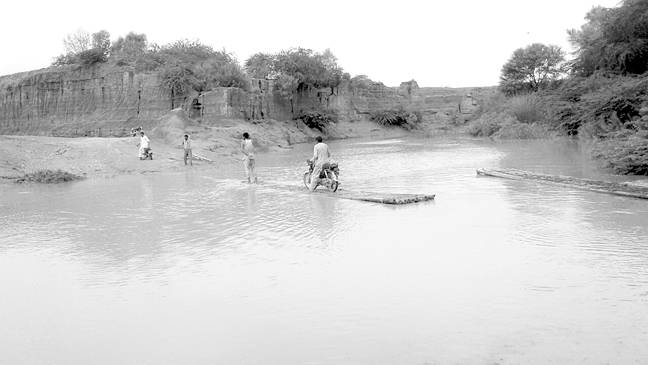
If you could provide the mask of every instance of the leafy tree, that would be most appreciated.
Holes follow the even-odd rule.
[[[263,53],[257,53],[248,58],[245,62],[245,69],[248,74],[249,75],[254,78],[263,79],[271,77],[276,77],[275,65],[276,61],[276,56],[271,54]]]
[[[110,50],[111,43],[110,38],[110,33],[105,30],[101,30],[92,34],[92,48],[100,50],[107,56]]]
[[[102,63],[107,61],[107,57],[104,50],[97,48],[93,48],[88,50],[80,52],[76,56],[77,63],[81,64],[83,66],[90,66],[94,65],[98,63]]]
[[[189,68],[177,65],[164,65],[160,70],[159,74],[161,89],[168,91],[170,93],[172,104],[172,108],[174,107],[173,102],[174,97],[187,95],[191,89],[200,89],[200,80],[197,79],[193,71]]]
[[[206,88],[221,87],[238,87],[246,90],[249,89],[249,82],[247,77],[243,70],[234,57],[224,51],[216,53],[204,62],[196,66],[196,73],[199,79],[204,81]]]
[[[215,51],[209,46],[203,44],[198,41],[181,40],[160,47],[155,45],[138,63],[146,62],[148,69],[154,70],[158,68],[162,87],[170,93],[172,97],[186,95],[193,90],[201,92],[215,87],[237,87],[248,90],[249,81],[235,57],[224,50]]]
[[[564,53],[558,46],[535,43],[524,48],[520,48],[514,51],[513,55],[503,67],[500,79],[500,87],[505,94],[513,94],[526,91],[536,91],[547,85],[552,81],[557,79],[565,72],[564,59]]]
[[[66,53],[57,57],[52,64],[58,66],[74,64],[85,66],[90,66],[97,63],[106,62],[110,45],[110,36],[108,32],[104,30],[98,32],[91,35],[83,30],[78,30],[77,32],[67,35],[63,41]]]
[[[197,40],[185,40],[176,41],[158,48],[156,51],[157,55],[162,58],[165,63],[171,62],[189,64],[197,64],[205,61],[215,56],[222,57],[226,56],[228,60],[232,57],[224,51],[218,52],[214,51],[212,47],[203,44]]]
[[[578,73],[587,76],[598,70],[615,72],[627,74],[641,74],[648,71],[648,2],[644,0],[624,0],[618,8],[593,8],[586,16],[587,23],[578,30],[568,30],[569,40],[577,49],[573,70]]]
[[[91,37],[89,33],[83,30],[79,29],[74,33],[69,34],[65,37],[63,41],[65,52],[67,55],[73,54],[77,54],[81,52],[85,51],[91,48]]]
[[[148,44],[146,34],[138,34],[130,31],[125,37],[119,37],[114,43],[111,48],[111,53],[116,59],[118,64],[124,64],[133,63],[146,54]]]

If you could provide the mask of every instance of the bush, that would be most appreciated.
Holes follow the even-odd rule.
[[[472,136],[477,137],[489,137],[499,131],[504,123],[513,123],[514,121],[510,115],[503,113],[489,112],[484,114],[469,124],[467,132]]]
[[[337,116],[335,113],[328,111],[323,112],[313,111],[304,112],[294,119],[299,119],[311,129],[316,129],[322,131],[327,128],[331,124],[337,123]]]
[[[408,111],[402,108],[397,108],[399,109],[383,110],[371,112],[370,119],[380,125],[385,126],[395,126],[410,129],[416,126],[422,119],[420,112],[414,111]]]
[[[623,174],[644,175],[648,175],[648,131],[639,131],[628,136],[627,133],[622,132],[615,136],[614,135],[604,140],[600,140],[594,145],[593,156],[598,159],[603,161],[607,167],[612,169],[616,173]]]
[[[24,183],[28,182],[43,183],[47,184],[56,183],[68,182],[83,179],[83,177],[60,170],[38,170],[38,171],[31,173],[26,174],[23,176],[15,180],[18,183]]]
[[[542,102],[535,94],[528,94],[527,95],[523,95],[511,97],[508,103],[511,112],[519,122],[526,123],[531,123],[545,119]]]
[[[513,116],[505,112],[497,113],[492,112],[484,114],[469,124],[467,132],[474,137],[490,137],[498,139],[539,139],[553,137],[556,133],[551,131],[549,127],[545,124],[536,122],[532,123],[521,123]]]
[[[94,65],[98,63],[102,63],[107,61],[107,57],[104,50],[97,48],[86,50],[76,54],[80,64],[87,67]]]
[[[503,125],[497,132],[493,134],[493,138],[500,139],[540,139],[553,137],[556,133],[551,132],[545,124],[537,123],[512,123],[514,124]]]

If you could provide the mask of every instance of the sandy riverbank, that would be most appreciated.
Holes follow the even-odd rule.
[[[0,136],[0,181],[9,182],[28,173],[46,169],[54,170],[58,169],[88,178],[116,176],[126,174],[172,171],[186,168],[182,160],[181,138],[184,133],[192,134],[194,154],[201,158],[194,161],[194,168],[208,166],[240,163],[241,157],[238,149],[241,134],[245,131],[250,132],[259,152],[270,152],[290,148],[293,144],[309,142],[320,133],[294,121],[282,122],[271,120],[251,122],[239,120],[227,120],[216,126],[201,125],[186,118],[181,111],[174,111],[161,121],[158,126],[147,132],[151,139],[151,143],[154,154],[154,160],[142,161],[138,159],[138,137],[112,138],[100,138],[94,137],[72,138],[37,136]],[[340,122],[327,131],[328,139],[335,139],[359,137],[384,138],[402,135],[409,133],[401,129],[380,128],[374,122]]]

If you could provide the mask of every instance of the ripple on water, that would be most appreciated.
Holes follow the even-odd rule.
[[[174,339],[176,356],[189,359],[202,338],[223,345],[219,347],[200,346],[203,355],[230,363],[288,363],[310,357],[322,362],[397,363],[454,362],[482,363],[497,348],[529,356],[518,362],[545,363],[548,355],[560,352],[565,363],[582,361],[594,348],[599,362],[615,362],[617,354],[630,354],[627,363],[645,358],[648,320],[644,314],[648,289],[648,207],[642,202],[522,181],[510,181],[476,176],[475,168],[507,166],[578,175],[591,174],[570,146],[494,143],[481,141],[400,139],[367,143],[352,141],[332,141],[331,148],[342,169],[342,187],[349,190],[438,194],[435,203],[390,207],[306,193],[300,179],[313,146],[295,146],[293,151],[258,156],[261,179],[289,186],[278,190],[269,184],[249,185],[218,170],[198,170],[185,174],[163,174],[81,182],[67,188],[36,188],[28,194],[3,194],[0,209],[0,269],[6,279],[16,275],[22,280],[0,280],[4,309],[11,313],[2,324],[7,334],[24,333],[35,347],[20,345],[9,347],[15,357],[51,345],[61,349],[68,341],[82,343],[90,333],[101,333],[105,342],[118,343],[137,361],[164,362],[168,358],[137,356],[141,338],[156,338],[157,334],[184,334]],[[31,303],[51,303],[53,297],[69,299],[53,311]],[[79,328],[52,338],[50,328]],[[98,358],[112,358],[111,348],[96,348]],[[13,343],[13,337],[0,335],[0,343]],[[287,342],[294,357],[283,357]]]

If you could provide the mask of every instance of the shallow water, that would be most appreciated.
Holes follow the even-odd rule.
[[[0,186],[0,353],[4,364],[328,364],[643,363],[648,357],[648,201],[605,195],[560,187],[476,176],[477,167],[512,167],[546,173],[620,180],[599,171],[573,143],[564,141],[498,143],[461,139],[399,139],[374,142],[357,140],[333,142],[330,146],[341,167],[342,188],[352,190],[437,194],[437,201],[396,207],[333,198],[269,186],[241,184],[240,172],[217,168],[189,169],[182,173],[131,176],[54,186]],[[311,148],[305,145],[275,155],[260,155],[258,165],[262,180],[297,186]]]

